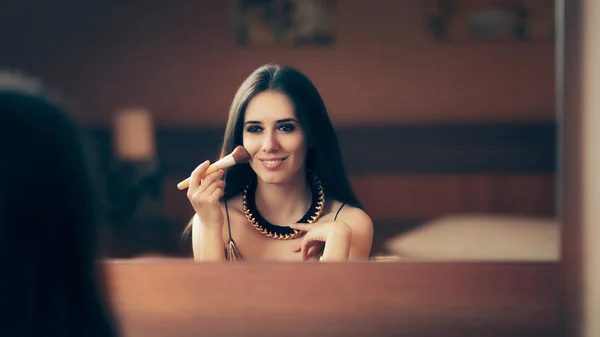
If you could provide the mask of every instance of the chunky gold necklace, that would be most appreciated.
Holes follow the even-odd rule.
[[[243,211],[247,219],[253,226],[257,230],[268,237],[280,240],[290,240],[299,237],[302,233],[302,231],[285,227],[274,225],[270,223],[260,215],[256,206],[255,199],[256,181],[252,180],[243,191]],[[312,223],[316,221],[321,214],[325,200],[322,186],[319,180],[314,175],[312,187],[312,202],[306,214],[296,223]]]

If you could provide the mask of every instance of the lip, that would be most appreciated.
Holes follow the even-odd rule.
[[[278,169],[287,158],[287,155],[286,157],[272,158],[259,158],[259,160],[265,168],[269,170],[273,170]]]
[[[283,157],[273,158],[257,158],[261,161],[270,161],[283,160],[287,158],[287,156]]]

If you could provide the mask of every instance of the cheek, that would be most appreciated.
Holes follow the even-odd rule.
[[[303,135],[290,135],[289,137],[285,137],[285,138],[282,142],[282,144],[287,151],[288,152],[294,153],[298,155],[306,152],[306,146],[305,139]]]
[[[244,135],[243,138],[243,144],[244,148],[248,151],[250,155],[253,155],[259,151],[261,147],[261,142],[259,138],[257,137],[250,136]]]

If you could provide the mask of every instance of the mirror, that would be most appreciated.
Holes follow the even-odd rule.
[[[393,257],[396,261],[433,260],[521,260],[550,261],[558,259],[558,225],[556,221],[556,148],[554,1],[476,1],[314,0],[279,2],[290,4],[272,11],[276,1],[243,1],[155,3],[105,3],[91,11],[86,4],[72,4],[68,8],[52,9],[57,19],[52,27],[30,27],[46,37],[27,44],[14,43],[15,48],[1,54],[1,63],[37,74],[74,101],[94,151],[100,182],[109,194],[111,227],[108,254],[112,259],[149,256],[178,257],[189,256],[190,250],[182,249],[180,237],[186,223],[194,213],[185,193],[175,188],[201,161],[218,158],[229,107],[239,85],[257,66],[269,62],[288,64],[304,71],[321,93],[339,140],[345,164],[352,186],[374,223],[373,257]],[[15,8],[10,20],[1,20],[8,27],[17,26],[24,14]],[[288,23],[291,17],[305,19],[305,25]]]

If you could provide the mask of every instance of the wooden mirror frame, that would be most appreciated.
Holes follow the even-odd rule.
[[[558,18],[557,107],[561,120],[561,182],[562,260],[558,263],[396,263],[296,264],[290,263],[198,264],[188,261],[172,261],[143,263],[105,262],[111,298],[125,336],[259,336],[274,335],[297,336],[387,336],[408,335],[431,336],[557,336],[590,337],[600,334],[600,245],[592,244],[600,235],[600,172],[600,114],[600,94],[593,92],[600,87],[600,25],[600,2],[593,0],[557,0]]]

